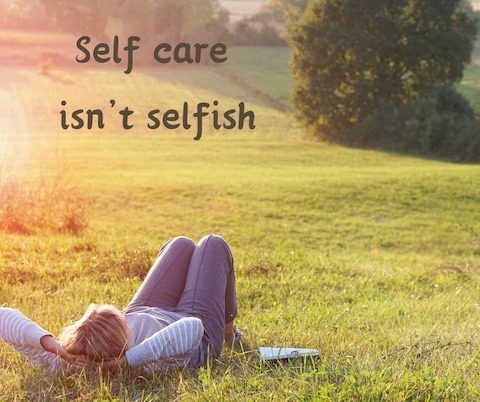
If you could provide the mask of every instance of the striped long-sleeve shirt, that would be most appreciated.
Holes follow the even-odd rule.
[[[124,314],[131,332],[130,347],[126,352],[126,358],[130,366],[134,368],[146,365],[150,369],[164,370],[174,366],[183,366],[187,364],[190,356],[197,348],[201,347],[201,341],[204,330],[201,320],[197,318],[178,316],[174,313],[162,315],[160,309],[146,307],[137,311]],[[45,365],[52,371],[57,370],[62,361],[57,355],[44,350],[40,343],[41,338],[51,334],[29,319],[17,310],[9,308],[0,308],[0,338],[11,345],[18,351],[23,354],[35,365]]]

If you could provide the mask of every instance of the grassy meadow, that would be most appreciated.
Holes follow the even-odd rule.
[[[67,200],[69,214],[81,214],[89,226],[77,235],[44,229],[28,235],[0,231],[0,305],[17,308],[56,335],[64,325],[79,317],[91,302],[125,306],[140,284],[161,245],[172,236],[186,235],[198,240],[209,232],[221,234],[231,244],[236,264],[239,311],[237,322],[249,344],[242,353],[225,352],[213,365],[199,370],[152,376],[123,373],[105,375],[61,373],[52,376],[32,366],[7,345],[0,343],[0,401],[134,400],[139,401],[173,400],[320,401],[389,401],[480,400],[480,223],[480,166],[456,164],[378,151],[352,149],[306,140],[291,113],[285,110],[291,79],[288,72],[288,52],[284,49],[234,48],[225,66],[190,68],[140,66],[127,76],[119,65],[99,70],[92,65],[42,65],[42,57],[32,65],[1,65],[0,100],[0,188],[19,194],[16,208],[26,215],[46,198],[54,202],[44,204],[60,220],[55,200]],[[255,112],[257,129],[204,134],[200,141],[193,141],[194,132],[146,130],[144,117],[152,108],[180,108],[184,100],[192,104],[216,99],[222,108],[234,107],[243,100]],[[67,100],[67,108],[100,108],[105,111],[105,129],[87,131],[60,130],[61,100]],[[268,365],[259,359],[258,346],[290,346],[320,349],[321,357]],[[477,64],[470,67],[460,89],[475,99],[480,79]],[[121,104],[134,110],[132,131],[124,131],[117,113]],[[115,99],[119,108],[110,108],[109,99]]]

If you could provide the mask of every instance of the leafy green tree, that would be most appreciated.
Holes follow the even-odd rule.
[[[197,41],[206,40],[216,40],[223,37],[227,34],[226,27],[228,20],[228,12],[220,6],[218,0],[187,0],[183,1],[173,0],[144,0],[140,2],[136,0],[124,0],[118,11],[118,16],[124,26],[124,34],[137,35],[148,41],[155,41],[159,39],[168,42],[177,42],[183,40]]]
[[[180,38],[183,28],[184,6],[185,2],[181,2],[174,0],[144,0],[140,3],[136,0],[124,0],[118,10],[118,17],[123,26],[122,36],[135,35],[139,36],[146,41],[154,41],[158,39],[166,41],[176,41]]]
[[[308,4],[311,0],[270,0],[263,8],[259,13],[270,17],[272,22],[283,23],[288,27],[299,20],[307,8]]]
[[[317,0],[308,9],[301,21],[292,27],[289,38],[292,49],[292,70],[296,81],[293,97],[294,102],[304,123],[313,128],[316,134],[326,139],[338,141],[352,141],[352,127],[379,109],[389,105],[393,108],[421,96],[427,96],[437,84],[449,84],[459,81],[462,77],[464,67],[470,60],[476,35],[476,21],[468,17],[467,13],[459,7],[461,0],[321,0]]]
[[[219,0],[190,0],[185,4],[184,11],[183,32],[185,40],[212,42],[225,40],[228,35],[228,31],[226,27],[228,23],[229,17],[228,11],[221,7]]]
[[[300,19],[308,5],[309,0],[271,0],[265,3],[259,11],[252,16],[246,17],[234,24],[234,33],[232,36],[232,43],[238,45],[271,46],[283,46],[287,45],[286,41],[287,31],[292,24]]]
[[[108,24],[114,20],[119,36],[134,35],[139,36],[145,41],[154,41],[158,39],[170,42],[176,42],[182,40],[217,40],[225,37],[228,33],[226,27],[228,20],[228,12],[221,7],[218,0],[116,0],[86,0],[77,2],[66,0],[39,0],[45,8],[47,18],[54,29],[77,34],[89,34],[101,39],[105,39]],[[28,0],[18,0],[25,4]]]

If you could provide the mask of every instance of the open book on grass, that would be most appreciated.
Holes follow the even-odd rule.
[[[312,357],[319,356],[319,351],[314,349],[295,348],[277,347],[259,347],[260,353],[262,359],[266,360],[289,359],[299,357]]]

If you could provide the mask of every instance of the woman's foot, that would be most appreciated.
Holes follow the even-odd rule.
[[[235,350],[242,350],[243,348],[242,335],[241,333],[236,326],[232,326],[232,328],[231,332],[225,334],[225,344],[226,346]]]

